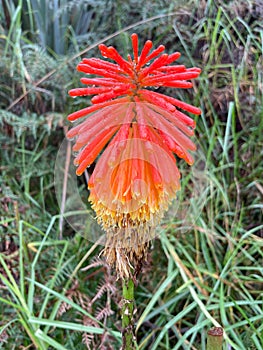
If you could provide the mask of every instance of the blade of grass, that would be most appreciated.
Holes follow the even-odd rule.
[[[188,279],[185,273],[179,258],[175,251],[173,246],[170,243],[164,233],[163,231],[161,234],[162,243],[164,243],[168,249],[178,268],[184,281],[187,283]],[[199,307],[202,312],[206,317],[206,318],[210,320],[215,327],[221,327],[221,326],[211,315],[207,310],[206,306],[205,306],[192,286],[189,284],[187,287],[189,290],[193,298]],[[232,347],[236,350],[240,350],[234,342],[224,333],[224,337]],[[238,345],[241,342],[237,341]]]
[[[31,275],[30,282],[28,290],[28,300],[27,302],[30,312],[33,312],[34,297],[35,285],[35,268],[43,248],[45,244],[49,234],[54,225],[55,221],[56,221],[57,217],[53,216],[51,220],[46,232],[43,237],[40,245],[35,256],[31,265]]]
[[[168,322],[164,325],[161,331],[153,344],[151,348],[151,350],[157,350],[160,345],[160,343],[162,339],[171,327],[177,322],[182,319],[197,306],[196,302],[193,302],[186,307],[180,312],[175,316]]]
[[[55,296],[62,301],[67,303],[68,304],[73,308],[95,321],[102,327],[103,327],[104,331],[107,330],[109,333],[114,335],[114,337],[117,336],[117,338],[121,338],[121,333],[119,332],[112,331],[106,327],[105,328],[104,324],[99,321],[89,313],[77,304],[68,298],[61,294],[51,289],[40,283],[35,281],[35,285],[49,293]],[[50,326],[54,321],[50,319],[47,319],[42,322],[45,322],[45,325]],[[35,322],[37,322],[37,318],[34,318]]]
[[[150,301],[148,302],[146,307],[144,311],[137,322],[136,331],[137,332],[147,316],[149,314],[153,307],[160,297],[162,293],[166,290],[167,286],[168,286],[171,284],[178,274],[178,271],[174,271],[171,275],[169,275],[155,292]]]
[[[59,260],[58,264],[56,268],[56,271],[54,275],[49,284],[49,286],[51,289],[53,288],[58,277],[62,269],[62,264],[68,248],[69,242],[65,241],[63,243],[60,241],[58,242],[54,242],[54,244],[64,244],[64,247]],[[42,318],[49,301],[50,293],[47,293],[43,302],[41,309],[39,313],[39,318]]]
[[[80,324],[71,322],[59,321],[52,321],[47,319],[43,319],[32,317],[28,319],[32,324],[43,325],[47,325],[51,327],[55,327],[60,328],[89,333],[94,334],[103,334],[105,333],[105,329],[91,326],[87,326]],[[115,331],[110,332],[114,335],[114,337],[118,338],[120,337],[120,333]]]
[[[200,322],[186,331],[184,335],[180,338],[176,344],[177,345],[173,347],[172,350],[176,350],[180,349],[180,348],[186,340],[192,333],[201,331],[210,324],[210,321],[207,319],[201,322]],[[189,345],[188,346],[192,344],[191,342],[187,344]]]
[[[235,106],[234,102],[230,102],[229,105],[228,111],[227,122],[225,131],[225,135],[223,145],[223,153],[228,163],[229,163],[229,160],[228,151],[230,147],[230,133],[232,124],[232,120],[234,117],[234,110]]]
[[[63,346],[50,337],[48,336],[39,329],[37,329],[37,331],[35,333],[36,337],[40,339],[45,341],[45,343],[53,347],[52,348],[52,349],[63,350],[68,350]]]

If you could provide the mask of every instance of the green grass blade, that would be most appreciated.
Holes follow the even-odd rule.
[[[67,349],[56,341],[50,337],[48,336],[39,329],[37,329],[36,333],[35,331],[35,336],[40,339],[44,341],[46,341],[44,342],[52,347],[52,349],[61,350],[70,350],[68,349]]]
[[[165,290],[167,287],[167,286],[171,284],[178,274],[178,271],[174,271],[171,275],[169,275],[155,292],[151,299],[147,304],[147,306],[139,319],[137,323],[136,329],[136,333],[144,321],[147,316],[150,312],[153,307],[161,295]]]

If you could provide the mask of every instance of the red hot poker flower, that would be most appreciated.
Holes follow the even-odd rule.
[[[74,97],[94,95],[91,99],[91,106],[70,114],[67,118],[72,122],[87,116],[86,120],[82,121],[68,132],[67,136],[71,138],[76,137],[76,143],[72,149],[79,152],[75,160],[77,167],[77,174],[81,175],[86,168],[93,163],[103,149],[107,146],[101,156],[89,181],[90,199],[99,221],[107,232],[107,239],[105,251],[109,263],[117,263],[117,269],[120,277],[129,276],[129,263],[137,264],[144,256],[146,242],[152,237],[154,228],[179,188],[179,175],[174,154],[183,159],[189,164],[193,164],[193,159],[189,151],[195,151],[195,144],[188,138],[194,134],[195,122],[181,111],[185,111],[195,114],[201,114],[200,109],[177,99],[149,89],[158,87],[191,88],[193,83],[188,80],[198,77],[200,73],[200,68],[187,68],[183,65],[172,64],[180,57],[180,53],[164,54],[165,47],[161,45],[152,51],[152,42],[148,40],[139,54],[137,34],[132,34],[133,58],[129,55],[126,61],[114,47],[101,44],[99,48],[103,57],[111,60],[115,63],[96,58],[83,59],[77,66],[78,70],[89,75],[97,75],[98,77],[85,77],[80,79],[87,87],[70,90],[69,94]]]

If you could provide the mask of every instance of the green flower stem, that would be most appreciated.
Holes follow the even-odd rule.
[[[131,278],[123,281],[123,290],[122,311],[121,309],[122,317],[122,350],[134,350],[137,348],[136,343],[136,338],[134,332],[133,312],[134,310],[134,282]]]
[[[220,327],[213,327],[208,331],[207,346],[207,350],[222,350],[223,342],[223,329]]]

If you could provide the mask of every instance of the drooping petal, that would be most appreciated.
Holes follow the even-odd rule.
[[[107,101],[102,103],[95,104],[80,110],[72,113],[69,115],[68,116],[68,120],[70,121],[74,121],[85,116],[86,116],[95,111],[103,109],[105,107],[112,105],[121,104],[119,103],[129,102],[129,100],[127,97],[123,97],[116,100]]]
[[[159,106],[165,110],[171,112],[175,111],[175,107],[161,96],[156,94],[153,94],[152,91],[150,91],[143,89],[144,90],[139,90],[138,92],[143,98],[146,102],[149,102],[157,106]]]
[[[182,148],[186,150],[188,149],[193,151],[197,149],[194,143],[187,137],[174,125],[170,122],[164,118],[163,118],[161,114],[157,113],[152,106],[150,109],[148,106],[145,108],[146,114],[146,118],[157,130],[161,130],[163,131],[172,137]]]
[[[161,95],[165,100],[169,102],[175,106],[180,108],[184,110],[197,115],[201,114],[201,110],[200,109],[196,107],[179,100],[172,97],[157,93],[158,92],[151,92],[154,94]]]
[[[76,170],[77,175],[81,175],[88,166],[93,163],[96,158],[103,148],[108,142],[118,128],[119,127],[112,127],[103,131],[86,146],[78,155],[75,159],[74,164],[78,165],[77,172]]]

